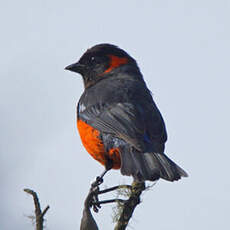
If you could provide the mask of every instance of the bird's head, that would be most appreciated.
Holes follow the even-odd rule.
[[[123,50],[114,45],[108,44],[100,44],[95,46],[94,46],[86,51],[82,56],[79,61],[66,67],[65,69],[71,71],[81,74],[83,78],[85,87],[86,88],[107,77],[114,73],[117,69],[125,65],[131,65],[138,69],[136,62],[130,55]]]

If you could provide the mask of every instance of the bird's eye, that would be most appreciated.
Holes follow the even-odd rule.
[[[95,65],[98,64],[99,59],[97,57],[93,56],[90,58],[90,63],[91,65]]]

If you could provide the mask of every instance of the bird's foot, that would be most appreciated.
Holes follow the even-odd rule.
[[[91,188],[97,187],[103,183],[103,178],[101,176],[97,176],[95,181],[92,183],[91,184]]]
[[[112,203],[116,202],[120,202],[122,203],[126,202],[126,200],[118,199],[112,199],[100,201],[98,197],[98,195],[106,193],[119,189],[129,189],[133,188],[129,185],[124,185],[116,186],[102,190],[100,190],[99,185],[95,186],[95,184],[94,183],[91,187],[92,198],[90,203],[90,207],[93,207],[94,212],[98,213],[99,209],[101,208],[101,204]]]
[[[103,182],[103,176],[97,176],[95,181],[91,183],[91,189],[90,189],[92,193],[92,197],[91,201],[90,206],[93,207],[94,212],[96,212],[97,213],[101,207],[101,206],[99,202],[98,195],[100,191],[99,184],[100,186]]]
[[[97,187],[91,187],[92,194],[92,198],[91,201],[90,206],[93,207],[94,212],[98,213],[98,212],[101,207],[100,205],[98,196],[99,192],[99,186],[95,186]]]

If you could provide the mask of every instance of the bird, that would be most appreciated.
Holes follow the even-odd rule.
[[[82,75],[84,86],[84,91],[79,100],[77,107],[77,126],[82,143],[88,153],[105,167],[103,172],[101,178],[111,169],[120,169],[121,174],[127,176],[132,176],[135,181],[155,181],[161,178],[168,181],[176,181],[189,175],[165,154],[165,143],[167,140],[167,133],[164,120],[156,104],[153,99],[151,91],[147,87],[142,74],[135,59],[124,50],[115,45],[107,43],[98,44],[90,48],[80,57],[79,61],[67,66],[65,69]]]

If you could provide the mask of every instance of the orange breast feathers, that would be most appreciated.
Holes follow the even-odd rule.
[[[106,159],[110,158],[113,162],[113,169],[119,169],[121,166],[121,162],[120,158],[119,149],[117,148],[113,148],[108,151],[110,152],[106,152],[104,145],[102,141],[99,137],[100,135],[99,131],[95,129],[83,121],[78,119],[77,124],[77,125],[81,140],[85,148],[88,152],[95,160],[99,161],[102,165],[106,165]]]

